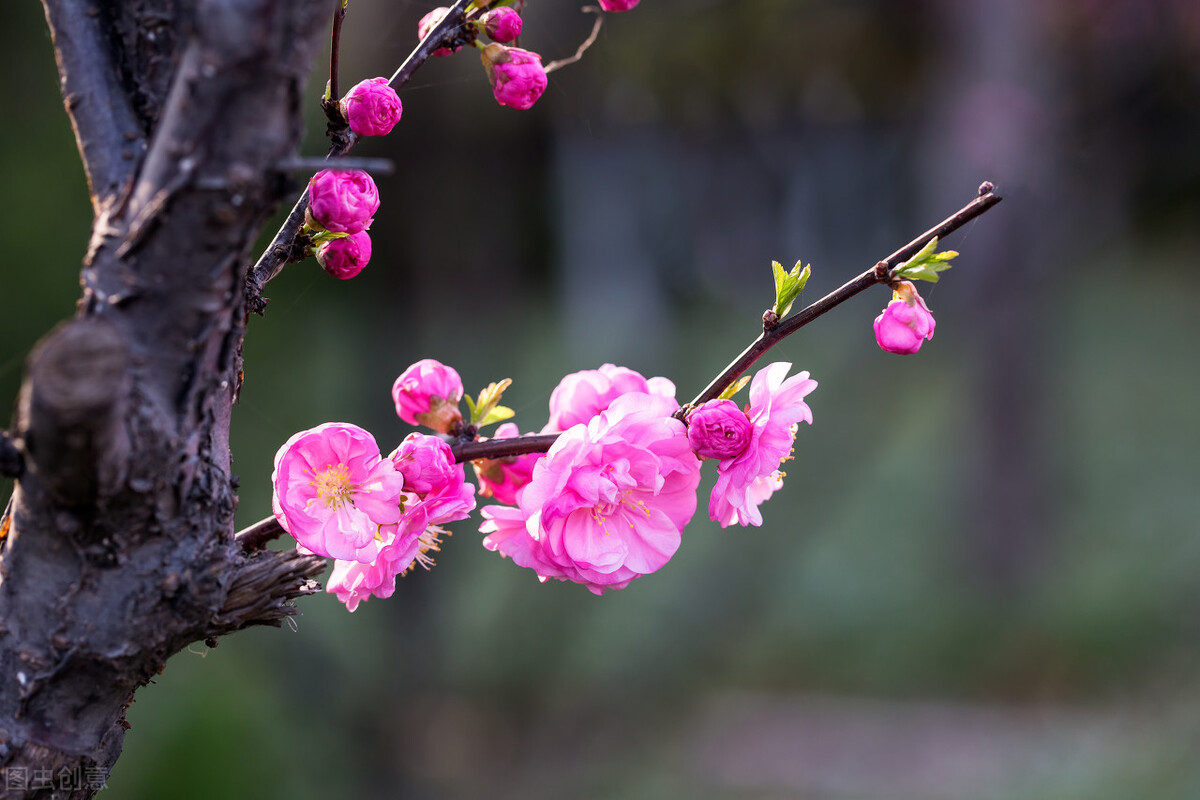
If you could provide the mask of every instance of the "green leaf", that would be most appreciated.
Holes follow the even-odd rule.
[[[497,405],[491,409],[491,411],[477,424],[481,427],[504,421],[512,418],[516,414],[513,410],[504,406]]]
[[[718,399],[732,399],[752,378],[748,375],[744,375],[726,389],[719,395]]]
[[[480,391],[476,400],[472,401],[469,395],[465,397],[470,411],[470,423],[480,427],[511,418],[515,413],[511,410],[498,404],[504,392],[512,383],[511,379],[506,378],[499,382],[494,382],[484,389]]]
[[[952,266],[949,262],[960,254],[956,251],[949,251],[935,252],[938,242],[938,237],[933,237],[918,253],[893,271],[893,276],[900,279],[936,282],[940,279],[938,273],[948,270]]]
[[[811,265],[802,267],[802,261],[798,261],[790,271],[785,272],[780,263],[772,261],[772,269],[775,283],[776,297],[773,309],[777,316],[781,319],[789,312],[795,300],[803,290],[811,274]]]

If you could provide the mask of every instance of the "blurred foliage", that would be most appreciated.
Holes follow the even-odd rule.
[[[1057,0],[1041,4],[940,3],[647,0],[636,11],[612,17],[584,61],[554,74],[546,97],[527,115],[496,107],[472,53],[430,63],[403,93],[405,119],[388,140],[365,142],[361,154],[394,158],[397,172],[381,178],[374,261],[358,279],[339,283],[305,262],[270,284],[267,316],[249,324],[245,385],[232,433],[243,525],[268,514],[272,454],[291,433],[329,420],[356,422],[391,443],[408,432],[391,410],[390,383],[409,362],[431,356],[458,367],[470,393],[506,376],[515,380],[505,397],[523,431],[543,425],[549,393],[562,375],[607,360],[673,379],[688,398],[750,340],[771,297],[770,260],[813,262],[807,300],[833,288],[959,206],[983,178],[996,180],[1007,202],[951,241],[958,267],[926,295],[940,325],[918,357],[891,357],[875,348],[869,322],[889,298],[882,288],[824,318],[772,354],[814,374],[814,425],[801,431],[785,487],[765,509],[762,529],[722,529],[698,519],[663,572],[599,599],[573,585],[548,584],[481,549],[470,523],[456,525],[434,571],[404,578],[391,601],[369,601],[351,617],[328,595],[306,600],[296,631],[251,631],[176,656],[130,710],[131,730],[106,796],[707,797],[927,797],[905,752],[926,707],[996,710],[985,724],[966,712],[935,725],[951,763],[965,730],[997,737],[977,758],[1005,768],[972,784],[972,796],[1093,798],[1197,794],[1198,629],[1200,377],[1191,349],[1196,315],[1200,15],[1189,2]],[[35,6],[19,4],[1,33],[0,59],[21,118],[0,129],[0,180],[10,201],[0,338],[0,398],[15,399],[24,353],[73,306],[89,217],[85,186],[57,89],[51,48]],[[345,75],[387,74],[403,56],[425,4],[350,4]],[[821,749],[819,732],[861,712],[896,736],[894,750],[866,751],[840,785],[803,756]],[[554,58],[571,53],[591,23],[571,5],[529,0],[524,44]],[[772,732],[770,708],[796,721],[746,754],[730,745],[741,712],[763,738]],[[1033,724],[1040,756],[1001,748],[1005,732]],[[320,150],[319,68],[311,85],[309,153]],[[835,715],[788,703],[812,695],[841,698]]]

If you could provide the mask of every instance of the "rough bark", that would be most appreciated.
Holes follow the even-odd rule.
[[[119,755],[125,729],[124,712],[136,689],[161,670],[166,659],[187,644],[257,624],[277,624],[292,611],[289,600],[313,590],[320,559],[268,551],[245,553],[233,542],[234,480],[230,473],[228,425],[239,382],[249,248],[286,187],[274,166],[293,155],[299,136],[302,88],[331,3],[326,0],[141,0],[137,2],[44,0],[63,83],[64,98],[87,174],[96,218],[82,273],[83,295],[77,315],[45,336],[28,361],[15,425],[5,440],[7,461],[20,476],[0,530],[6,530],[0,569],[0,767],[81,776],[54,796],[91,797]],[[6,796],[51,794],[32,786]]]

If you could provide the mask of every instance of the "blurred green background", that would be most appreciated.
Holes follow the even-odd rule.
[[[808,298],[832,289],[965,203],[988,178],[1007,200],[945,244],[964,253],[946,279],[923,292],[938,318],[937,337],[915,358],[887,356],[874,345],[870,322],[890,298],[881,288],[825,317],[773,353],[820,380],[784,489],[765,508],[763,528],[721,530],[698,518],[663,572],[598,599],[576,585],[547,584],[480,547],[473,522],[457,523],[434,571],[404,578],[389,601],[372,600],[351,616],[328,594],[306,599],[295,630],[256,629],[178,654],[129,711],[131,729],[105,798],[320,797],[1103,798],[1200,796],[1200,444],[1197,315],[1200,310],[1200,6],[1190,0],[929,0],[647,0],[633,12],[611,17],[585,60],[553,74],[547,95],[527,114],[496,107],[473,53],[430,63],[402,93],[406,115],[392,136],[359,149],[397,164],[380,185],[374,261],[357,280],[341,283],[303,262],[270,284],[267,317],[252,320],[246,345],[246,384],[233,429],[243,525],[267,515],[272,454],[291,433],[330,420],[357,422],[392,444],[408,432],[391,410],[390,382],[410,362],[430,356],[458,367],[470,391],[507,376],[521,429],[541,428],[550,391],[563,374],[611,361],[672,380],[690,398],[753,337],[770,295],[769,261],[813,263]],[[0,37],[10,121],[0,128],[0,183],[7,234],[0,320],[0,404],[15,400],[25,353],[73,307],[91,215],[39,8],[14,4]],[[424,3],[354,1],[347,19],[344,76],[388,75],[412,45]],[[529,0],[522,44],[555,59],[572,53],[591,25],[574,2]],[[307,154],[321,152],[316,70]]]

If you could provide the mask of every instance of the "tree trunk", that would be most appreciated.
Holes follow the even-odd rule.
[[[289,600],[312,591],[322,559],[266,551],[244,554],[232,538],[236,482],[230,474],[229,420],[239,387],[249,249],[288,185],[276,166],[293,154],[301,133],[300,99],[330,0],[43,0],[62,79],[63,93],[91,188],[95,222],[82,273],[83,294],[76,316],[45,336],[28,360],[15,423],[0,463],[19,479],[0,526],[6,534],[0,565],[0,748],[6,796],[88,797],[101,787],[122,747],[126,709],[136,689],[161,670],[166,659],[189,643],[257,624],[277,624],[292,611]]]

